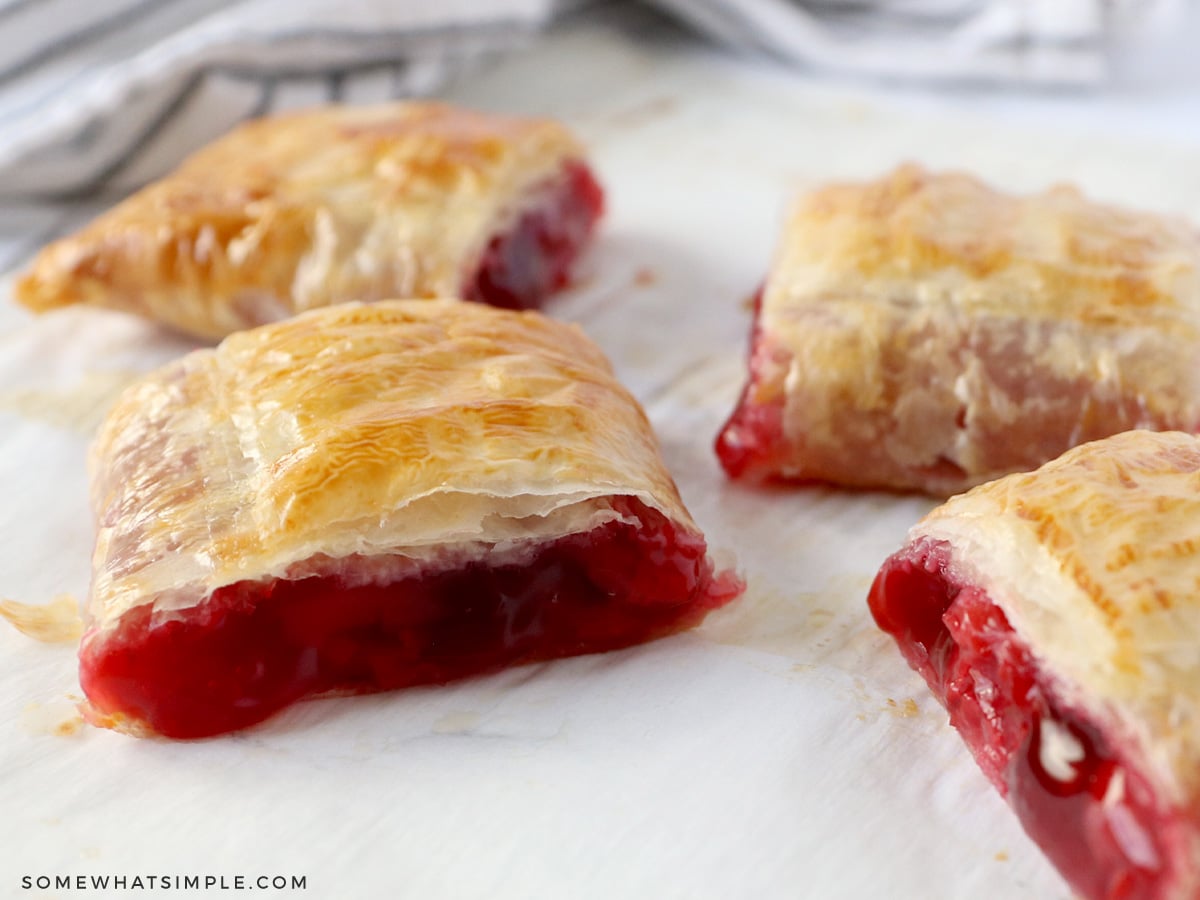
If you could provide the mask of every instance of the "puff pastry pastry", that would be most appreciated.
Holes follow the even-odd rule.
[[[1014,471],[1034,469],[1075,445],[1133,428],[1197,431],[1200,420],[1200,232],[1186,222],[1099,205],[1066,186],[1027,198],[1001,194],[966,174],[932,174],[910,164],[873,183],[831,185],[802,200],[794,211],[758,304],[748,386],[716,445],[723,466],[732,477],[794,479],[949,494]]]
[[[335,306],[231,336],[214,349],[194,352],[127,389],[102,425],[90,457],[98,529],[88,627],[81,643],[81,680],[94,722],[130,732],[196,738],[254,724],[302,696],[373,691],[450,679],[521,662],[623,647],[689,627],[742,590],[735,575],[715,572],[702,534],[684,508],[640,405],[615,379],[607,360],[579,329],[541,316],[451,300],[409,300]]]
[[[508,307],[533,307],[566,283],[570,266],[590,235],[603,206],[602,191],[585,163],[581,146],[564,127],[550,120],[505,118],[434,104],[407,103],[368,107],[328,107],[249,122],[191,157],[174,173],[127,199],[79,233],[44,248],[15,289],[18,301],[38,312],[80,302],[137,313],[192,334],[210,339],[339,301],[408,297],[462,296]]]
[[[1200,888],[1200,438],[1178,432],[1133,431],[1073,449],[1032,474],[1011,475],[953,498],[913,528],[906,546],[884,564],[870,592],[870,606],[878,625],[895,637],[905,657],[937,694],[984,772],[1008,800],[1025,827],[1078,893],[1091,900],[1194,900]]]

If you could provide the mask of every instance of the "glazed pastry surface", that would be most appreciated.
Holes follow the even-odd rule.
[[[1088,710],[1137,742],[1176,801],[1200,794],[1200,578],[1200,438],[1185,434],[1133,431],[1079,447],[1032,473],[1009,476],[955,497],[929,514],[910,534],[910,540],[945,541],[958,550],[953,564],[956,577],[985,591],[1037,659],[1052,672],[1066,704]]]
[[[1032,473],[1010,475],[952,498],[913,527],[906,545],[883,564],[868,600],[877,624],[894,637],[907,662],[928,682],[983,771],[1009,803],[1025,828],[1079,895],[1090,900],[1191,900],[1200,888],[1200,536],[1200,437],[1178,432],[1131,431],[1075,448]]]
[[[570,165],[582,167],[583,150],[566,128],[551,120],[494,116],[432,103],[403,103],[366,107],[327,107],[251,121],[193,155],[178,170],[108,211],[82,231],[44,248],[15,289],[18,301],[38,312],[81,302],[136,313],[197,336],[213,338],[339,301],[464,295],[491,239],[516,225],[522,213],[553,198]]]
[[[717,446],[729,473],[949,494],[1013,471],[1031,470],[1073,446],[1133,428],[1195,431],[1200,425],[1200,370],[1193,363],[1200,349],[1200,231],[1184,221],[1095,203],[1068,186],[1025,197],[999,192],[966,173],[931,173],[910,164],[875,182],[827,186],[802,199],[792,214],[761,297],[749,386]]]
[[[658,444],[639,405],[616,380],[608,362],[578,328],[531,313],[515,313],[449,299],[340,305],[230,337],[214,349],[194,352],[125,390],[100,431],[91,452],[93,502],[98,524],[91,603],[92,630],[105,630],[132,608],[150,603],[161,618],[202,603],[213,590],[236,582],[343,572],[350,558],[360,578],[394,578],[406,571],[447,569],[475,556],[519,555],[533,543],[588,530],[620,517],[608,499],[632,496],[690,532],[697,532],[659,455]]]

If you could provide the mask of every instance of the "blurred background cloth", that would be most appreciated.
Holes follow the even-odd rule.
[[[184,154],[252,116],[326,101],[366,102],[429,94],[471,65],[522,46],[557,17],[590,3],[577,0],[0,0],[0,200],[78,199],[128,190],[169,170]],[[1190,0],[640,0],[663,10],[734,51],[817,70],[910,80],[1082,86],[1103,84],[1111,69],[1113,46],[1128,35],[1169,28]]]
[[[1102,84],[1111,72],[1116,46],[1168,28],[1184,17],[1190,0],[652,0],[657,5],[671,11],[717,37],[745,51],[826,70],[916,80],[1077,86]]]

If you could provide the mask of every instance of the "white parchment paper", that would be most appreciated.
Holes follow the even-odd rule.
[[[765,272],[785,204],[794,191],[833,177],[872,176],[903,160],[964,167],[1018,190],[1071,178],[1105,199],[1200,216],[1194,150],[1127,143],[1067,130],[1027,132],[930,107],[895,108],[723,60],[700,48],[638,47],[597,26],[564,29],[535,51],[453,91],[451,98],[490,109],[558,114],[590,141],[612,205],[578,287],[549,310],[580,323],[606,350],[653,420],[685,499],[717,549],[735,553],[750,586],[745,599],[692,633],[623,652],[534,666],[446,687],[300,705],[258,729],[195,744],[141,741],[81,726],[72,709],[78,690],[71,647],[38,645],[10,630],[0,630],[0,896],[21,895],[22,875],[305,875],[309,897],[516,898],[963,898],[1064,900],[1070,895],[975,768],[941,710],[869,620],[864,597],[874,571],[931,503],[922,499],[815,489],[750,489],[724,480],[710,447],[742,384],[749,314],[745,301]],[[70,310],[34,320],[5,303],[0,314],[0,595],[37,603],[64,592],[86,595],[91,537],[83,459],[88,436],[121,383],[193,346],[150,325],[116,314]]]

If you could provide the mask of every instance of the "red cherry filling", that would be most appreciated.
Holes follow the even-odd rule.
[[[480,301],[504,308],[524,309],[538,307],[551,293],[568,285],[571,267],[590,237],[603,210],[603,191],[585,164],[577,161],[566,164],[562,174],[543,191],[543,196],[525,212],[511,229],[494,237],[485,251],[476,273],[465,288],[465,299]]]
[[[781,387],[771,387],[782,384],[782,378],[775,378],[772,370],[787,366],[786,355],[781,355],[763,340],[761,322],[762,289],[754,297],[754,325],[752,330],[750,358],[750,378],[731,417],[723,427],[716,440],[715,449],[723,468],[731,478],[766,478],[779,471],[784,439],[783,428],[784,395]]]
[[[300,698],[330,692],[362,693],[447,681],[520,663],[614,649],[654,639],[697,624],[709,611],[733,599],[742,588],[732,574],[714,575],[702,536],[678,529],[669,519],[631,498],[613,505],[641,524],[614,522],[548,543],[527,563],[494,565],[484,559],[451,571],[347,588],[342,576],[236,583],[215,591],[204,603],[168,618],[153,615],[148,604],[128,612],[113,631],[86,635],[81,650],[81,683],[94,711],[144,724],[154,732],[177,739],[215,735],[253,725]]]
[[[945,543],[923,541],[896,554],[885,563],[872,586],[868,603],[878,625],[894,637],[907,661],[925,678],[986,775],[1009,802],[1025,829],[1075,890],[1090,900],[1165,900],[1189,870],[1189,843],[1197,826],[1181,810],[1159,800],[1132,752],[1125,752],[1084,714],[1061,701],[1055,688],[1002,613],[983,590],[956,582],[949,569],[950,549]]]

